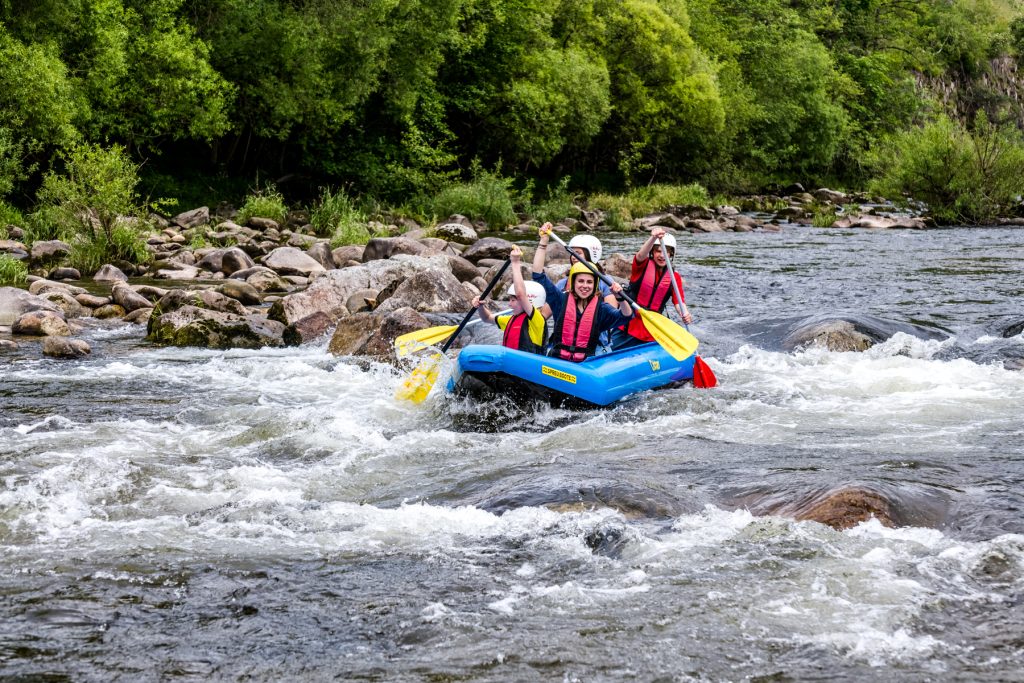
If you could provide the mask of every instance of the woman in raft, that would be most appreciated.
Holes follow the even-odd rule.
[[[677,300],[673,291],[667,262],[661,248],[663,243],[670,258],[675,254],[676,240],[662,228],[656,227],[638,251],[633,260],[628,293],[641,306],[658,313],[662,313],[671,297],[677,308],[682,319],[686,324],[693,321],[686,305],[682,278],[676,271],[671,271],[671,277],[674,277],[682,300]],[[612,332],[611,344],[614,351],[654,341],[654,337],[647,330],[641,317],[637,315],[628,324],[620,327]]]
[[[568,278],[568,291],[561,292],[544,272],[546,253],[552,227],[549,222],[540,228],[540,239],[533,263],[532,279],[543,286],[555,323],[551,342],[552,348],[549,355],[573,362],[581,362],[595,353],[600,334],[615,327],[627,325],[634,314],[631,306],[621,296],[622,286],[615,282],[610,284],[610,290],[617,300],[618,308],[602,301],[597,286],[597,278],[583,262],[572,264]]]
[[[506,347],[532,353],[543,353],[545,343],[546,319],[541,313],[546,301],[546,294],[543,286],[535,282],[524,282],[520,265],[522,253],[519,247],[515,245],[509,255],[512,274],[512,284],[507,291],[511,314],[495,316],[482,304],[478,296],[473,299],[472,305],[476,308],[481,319],[488,323],[493,322],[503,331],[502,345]]]

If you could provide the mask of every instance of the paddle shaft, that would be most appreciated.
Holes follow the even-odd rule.
[[[680,317],[680,321],[686,326],[686,323],[681,306],[683,299],[676,279],[674,270],[665,245],[663,242],[659,241],[659,245],[669,271],[672,288],[676,298],[675,306]]]
[[[455,339],[469,322],[473,315],[478,311],[473,307],[463,319],[456,329],[441,348],[440,353],[443,354],[447,351]],[[500,279],[511,263],[510,259],[506,259],[499,271],[487,286],[480,296],[481,301],[486,298]]]

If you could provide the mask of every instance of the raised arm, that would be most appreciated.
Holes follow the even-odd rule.
[[[524,312],[528,318],[532,316],[533,307],[528,295],[522,275],[521,264],[522,251],[517,244],[510,252],[510,258],[512,274],[513,290]]]
[[[480,318],[487,323],[494,323],[495,317],[487,307],[483,305],[479,297],[474,297],[472,301],[472,305],[477,311]]]
[[[553,226],[550,222],[545,222],[539,230],[539,242],[534,257],[532,268],[532,272],[538,274],[544,272],[544,268],[546,263],[546,250],[550,237],[550,233]]]
[[[635,258],[638,263],[643,263],[649,258],[651,250],[659,239],[660,240],[667,233],[662,227],[654,227],[651,231],[651,235],[645,242],[638,251]]]

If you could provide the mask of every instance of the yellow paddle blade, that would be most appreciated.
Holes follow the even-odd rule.
[[[428,347],[435,346],[445,341],[456,330],[458,326],[438,326],[415,331],[401,335],[394,340],[396,356],[400,358]]]
[[[692,355],[697,349],[699,342],[693,335],[676,323],[661,314],[643,309],[637,309],[648,331],[661,346],[675,359],[681,361]]]
[[[418,404],[425,400],[438,378],[439,372],[439,367],[442,355],[438,353],[420,362],[410,375],[397,390],[395,395],[396,399],[407,401]]]

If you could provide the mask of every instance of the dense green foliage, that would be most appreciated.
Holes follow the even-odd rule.
[[[10,286],[19,287],[24,285],[27,279],[27,267],[25,263],[7,254],[0,254],[0,286]]]
[[[53,199],[44,183],[77,145],[121,146],[145,174],[147,194],[195,198],[190,188],[208,188],[210,203],[257,178],[270,179],[290,202],[307,201],[326,185],[442,216],[451,205],[473,205],[499,223],[516,220],[507,198],[533,201],[531,183],[543,187],[570,178],[559,194],[563,205],[571,192],[628,191],[650,185],[700,183],[714,191],[748,191],[793,181],[863,185],[880,165],[867,164],[909,132],[973,120],[980,110],[999,132],[1024,121],[1014,79],[1000,78],[998,58],[1014,59],[1024,45],[1024,18],[1016,0],[360,0],[0,0],[0,196],[26,209]],[[963,217],[988,213],[981,208],[959,211]]]

